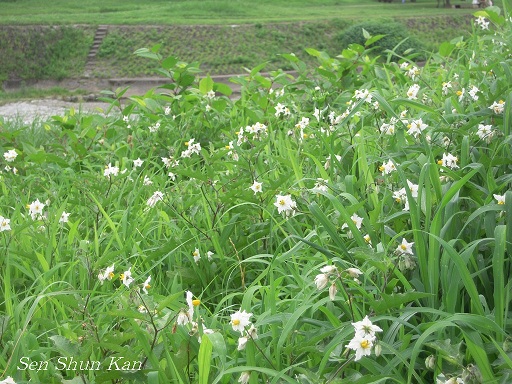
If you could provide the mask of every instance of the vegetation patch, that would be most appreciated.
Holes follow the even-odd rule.
[[[369,35],[362,45],[354,43],[335,56],[312,48],[306,51],[316,62],[309,64],[294,54],[282,54],[293,74],[279,70],[268,73],[265,62],[232,79],[241,89],[240,97],[231,100],[231,87],[199,74],[198,64],[184,62],[156,47],[137,50],[137,56],[154,63],[169,82],[164,86],[123,100],[126,89],[102,94],[111,107],[107,114],[82,114],[75,110],[32,124],[0,119],[0,358],[2,384],[42,383],[205,384],[339,384],[343,383],[488,384],[509,383],[512,372],[512,319],[510,309],[512,270],[512,16],[496,7],[476,13],[474,34],[464,42],[446,41],[419,68],[411,55],[396,62],[379,60],[369,54],[377,37]],[[281,31],[265,27],[260,32],[282,40]]]
[[[2,26],[0,30],[0,53],[2,57],[2,64],[0,68],[0,80],[13,79],[61,79],[81,76],[83,72],[89,50],[92,43],[95,29],[89,26],[79,26],[75,27],[65,26],[50,27],[46,26]]]

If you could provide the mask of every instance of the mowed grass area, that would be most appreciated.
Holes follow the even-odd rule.
[[[393,3],[381,3],[376,0],[365,0],[361,1],[351,0],[263,0],[258,1],[240,0],[235,1],[219,0],[155,0],[143,3],[137,0],[113,1],[95,0],[81,1],[57,0],[49,2],[43,2],[39,0],[13,0],[1,3],[0,24],[182,24],[235,24],[244,23],[325,20],[336,18],[363,19],[379,17],[423,17],[427,16],[468,13],[473,12],[470,1],[453,0],[453,4],[461,5],[462,9],[448,9],[437,6],[437,1],[418,1],[414,3],[408,1],[403,5],[400,0]],[[496,1],[496,5],[500,5],[502,1]]]

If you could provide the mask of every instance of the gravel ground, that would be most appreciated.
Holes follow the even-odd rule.
[[[22,101],[13,103],[9,103],[4,105],[0,105],[0,117],[7,121],[14,120],[21,121],[26,124],[30,124],[35,120],[46,120],[56,115],[63,116],[72,106],[77,111],[93,113],[102,113],[106,111],[109,105],[109,104],[98,102],[88,102],[76,103],[50,99],[44,99],[42,100]]]

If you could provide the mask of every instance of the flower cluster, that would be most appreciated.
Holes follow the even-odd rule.
[[[283,214],[284,217],[290,217],[295,215],[297,207],[296,208],[296,203],[291,197],[291,195],[277,195],[276,197],[276,201],[274,204],[277,208],[279,214]]]
[[[181,153],[181,157],[185,158],[189,158],[190,157],[194,154],[200,154],[201,148],[201,147],[200,143],[195,143],[195,140],[196,139],[192,138],[184,144],[187,146],[187,149]]]
[[[102,286],[106,280],[110,281],[114,279],[115,275],[115,264],[112,265],[99,272],[98,277],[99,282]],[[136,279],[132,276],[131,267],[119,275],[119,279],[122,283],[124,285],[128,288],[130,288],[130,286]],[[151,279],[151,276],[148,276],[144,283],[140,287],[146,295],[151,287],[150,283]]]
[[[231,320],[230,322],[233,330],[242,333],[238,340],[238,350],[244,350],[249,340],[255,340],[258,338],[257,331],[255,327],[249,319],[254,315],[251,313],[247,313],[244,309],[244,311],[239,310],[231,315]]]
[[[360,360],[363,356],[367,356],[371,355],[371,350],[376,343],[377,338],[376,336],[376,332],[382,332],[382,329],[376,325],[374,325],[369,319],[367,315],[363,320],[352,324],[355,330],[355,334],[353,338],[346,347],[355,351],[355,361]],[[378,349],[376,346],[376,355],[380,354],[380,346]]]

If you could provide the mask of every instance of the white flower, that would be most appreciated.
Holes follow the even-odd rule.
[[[502,100],[495,102],[488,108],[492,110],[493,110],[495,114],[502,114],[504,110],[505,104],[506,103]]]
[[[70,213],[68,213],[64,211],[63,211],[59,220],[60,223],[66,223],[68,222]]]
[[[319,274],[315,277],[314,281],[318,290],[321,290],[325,288],[329,282],[329,275],[325,273],[321,273],[323,274]]]
[[[420,117],[419,119],[411,121],[411,123],[407,125],[409,129],[408,129],[407,133],[417,138],[428,126],[426,123],[425,125]]]
[[[213,258],[214,252],[210,251],[207,251],[206,256],[207,254],[207,258],[210,262]]]
[[[402,243],[397,247],[396,252],[399,254],[407,254],[414,255],[413,250],[412,252],[412,247],[414,243],[414,242],[409,243],[404,237],[402,240]]]
[[[193,293],[190,291],[186,291],[186,300],[188,308],[188,312],[187,312],[191,322],[192,318],[193,320],[194,310],[194,304]]]
[[[104,172],[104,176],[108,177],[112,176],[110,175],[117,176],[119,173],[119,168],[116,166],[112,166],[110,162],[105,168]]]
[[[120,275],[120,279],[121,279],[123,284],[124,284],[128,289],[130,285],[134,280],[133,276],[132,278],[131,268],[131,266],[129,269]]]
[[[317,181],[312,189],[312,192],[317,193],[322,192],[326,192],[328,191],[328,187],[327,185],[329,181],[325,179],[319,178],[318,177]]]
[[[195,248],[194,252],[192,253],[194,261],[197,263],[198,263],[201,258],[200,252],[198,248]]]
[[[163,193],[159,191],[157,191],[148,199],[147,204],[150,207],[154,207],[158,201],[164,200],[163,199]]]
[[[417,99],[417,95],[420,89],[420,86],[417,84],[413,84],[409,89],[407,92],[407,96],[410,100],[414,100]]]
[[[243,332],[247,326],[251,324],[250,319],[249,321],[250,317],[254,314],[250,313],[247,313],[244,309],[244,311],[238,311],[232,314],[231,315],[231,324],[234,331],[239,331],[240,333],[244,333]]]
[[[135,160],[133,160],[133,164],[134,168],[136,168],[141,167],[144,161],[139,158]]]
[[[443,82],[442,85],[442,91],[444,95],[447,95],[452,87],[452,85],[450,81],[446,82]]]
[[[45,204],[40,202],[37,198],[37,200],[28,205],[29,211],[30,214],[33,220],[35,220],[42,217],[42,212],[45,206]]]
[[[296,205],[296,203],[292,200],[291,195],[277,195],[276,197],[276,201],[274,204],[278,209],[278,213],[283,213],[286,217],[295,215]]]
[[[253,190],[255,196],[258,192],[261,193],[262,193],[262,183],[260,182],[254,181],[252,186],[249,188]]]
[[[384,163],[379,167],[379,171],[383,172],[382,173],[382,175],[390,174],[391,172],[396,171],[396,167],[392,160],[388,160],[388,162]]]
[[[458,158],[448,153],[449,154],[444,153],[443,156],[442,160],[440,160],[439,159],[438,164],[452,169],[459,168],[458,164],[457,166]]]
[[[492,138],[493,134],[492,129],[492,125],[488,125],[480,124],[478,125],[477,136],[481,139],[485,139],[489,140]]]
[[[237,350],[241,351],[241,350],[245,349],[246,345],[248,341],[248,337],[244,336],[243,336],[238,339],[238,345]]]
[[[355,224],[357,229],[360,229],[362,224],[362,220],[364,220],[355,213],[351,216],[351,219],[354,224]],[[341,228],[344,229],[348,227],[347,223],[343,224]]]
[[[242,372],[239,379],[238,378],[238,383],[245,384],[247,384],[249,382],[250,378],[250,372],[245,371],[247,372]]]
[[[4,157],[7,162],[13,162],[18,155],[15,149],[11,149],[3,154]]]
[[[205,96],[208,99],[213,99],[215,96],[215,92],[212,90],[211,90],[207,92]]]
[[[475,86],[474,87],[474,84],[468,92],[471,97],[474,101],[477,101],[479,97],[477,94],[478,91],[479,93],[479,89]]]
[[[420,71],[419,70],[416,66],[412,66],[406,73],[406,75],[410,77],[414,80],[415,79],[418,74],[419,76]]]
[[[489,21],[486,21],[485,17],[483,16],[478,16],[476,20],[475,21],[476,24],[480,26],[482,30],[488,30],[489,28]]]
[[[374,325],[369,319],[366,315],[363,320],[357,322],[352,324],[355,330],[355,337],[365,338],[369,339],[374,340],[376,336],[375,335],[376,332],[382,332],[382,329],[376,325]]]
[[[177,325],[184,325],[188,324],[191,320],[189,317],[189,313],[182,310],[181,310],[178,315],[176,321]]]
[[[112,280],[112,279],[114,276],[114,264],[110,265],[112,266],[107,267],[104,271],[99,273],[98,275],[98,279],[99,279],[102,285],[105,280]]]
[[[503,195],[493,194],[493,196],[496,200],[498,205],[504,205],[505,203],[505,195]]]
[[[7,378],[1,381],[0,380],[0,384],[16,384],[16,383],[12,377],[10,376],[7,377]]]
[[[151,287],[150,283],[151,279],[151,276],[148,276],[148,277],[144,282],[142,286],[142,289],[145,294],[148,294],[148,289],[152,288]]]
[[[465,93],[465,88],[461,88],[463,89],[456,92],[456,93],[458,97],[458,101],[461,102],[463,100]]]
[[[361,337],[356,334],[356,335],[350,342],[346,347],[353,350],[356,352],[355,358],[355,362],[359,360],[364,356],[369,356],[371,353],[371,349],[373,346],[373,339]]]
[[[419,186],[413,183],[408,180],[407,179],[407,183],[411,193],[411,195],[413,198],[417,198],[418,196],[418,192]]]
[[[195,140],[196,139],[192,138],[184,144],[188,147],[186,151],[182,151],[181,156],[182,157],[186,158],[191,157],[192,154],[200,154],[201,148],[201,147],[200,143],[195,143]],[[206,106],[209,107],[209,105]]]
[[[166,116],[170,114],[171,113],[171,109],[170,106],[166,106],[164,110],[164,113]]]
[[[153,184],[153,183],[150,178],[146,175],[144,176],[143,185],[145,186],[149,186]]]
[[[10,219],[5,218],[2,216],[0,216],[0,232],[11,230],[10,223]]]
[[[316,119],[318,121],[320,121],[320,111],[319,109],[315,107],[313,115]]]

